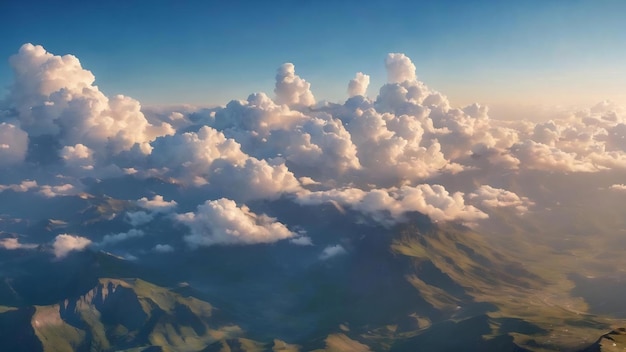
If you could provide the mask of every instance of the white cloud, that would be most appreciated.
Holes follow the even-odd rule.
[[[295,66],[291,63],[284,63],[278,70],[276,76],[276,85],[274,91],[276,95],[276,102],[280,104],[310,106],[315,104],[315,99],[310,89],[310,84],[295,74]]]
[[[0,166],[5,166],[21,162],[25,159],[28,147],[28,134],[15,125],[4,122],[3,121],[0,125]]]
[[[65,196],[78,194],[80,192],[71,184],[64,184],[60,185],[53,186],[49,185],[44,185],[40,186],[39,193],[49,198],[60,196]]]
[[[61,234],[56,236],[53,245],[53,251],[56,258],[62,258],[68,255],[72,251],[82,251],[93,242],[90,239],[83,237],[66,234]]]
[[[354,79],[350,80],[348,87],[348,93],[349,97],[360,96],[365,96],[368,87],[370,82],[370,76],[362,73],[363,72],[358,72]]]
[[[131,229],[127,232],[114,234],[105,235],[102,240],[102,241],[97,244],[100,246],[106,246],[113,245],[125,241],[129,239],[142,237],[145,235],[144,231],[136,229]]]
[[[297,201],[303,204],[318,204],[326,202],[336,202],[341,205],[349,206],[354,209],[370,215],[373,219],[384,224],[391,224],[403,220],[405,213],[415,211],[427,215],[435,221],[445,221],[456,220],[469,223],[489,217],[485,213],[471,205],[465,204],[463,193],[459,192],[451,194],[441,185],[433,185],[423,184],[416,186],[403,186],[399,188],[377,189],[366,191],[354,188],[338,189],[329,191],[303,192],[298,195]]]
[[[14,192],[26,192],[30,190],[38,187],[37,182],[32,180],[25,180],[20,183],[21,184],[0,185],[0,192],[7,190],[10,190]]]
[[[322,252],[319,257],[320,260],[327,260],[334,257],[348,253],[346,251],[341,245],[338,244],[336,245],[327,246]]]
[[[610,186],[610,189],[618,191],[626,191],[626,184],[614,184]]]
[[[15,110],[22,129],[32,136],[50,135],[58,137],[62,145],[76,148],[79,144],[103,155],[110,153],[116,154],[125,150],[129,150],[137,143],[144,154],[150,151],[149,143],[158,136],[175,133],[170,124],[151,125],[140,110],[140,102],[122,95],[107,97],[94,85],[95,78],[90,71],[83,69],[78,59],[71,55],[57,56],[47,52],[43,47],[25,43],[16,54],[9,59],[15,74],[15,81],[10,90],[10,102]],[[64,155],[77,154],[66,149]],[[15,138],[22,135],[14,132]]]
[[[7,250],[26,249],[31,249],[36,248],[39,246],[35,244],[28,244],[20,243],[18,238],[3,238],[1,239],[0,240],[0,248],[3,248]]]
[[[149,213],[142,211],[139,211],[135,212],[128,212],[126,213],[126,217],[129,223],[134,227],[143,225],[147,223],[148,223],[154,219],[154,215],[153,213]]]
[[[364,96],[371,77],[358,72],[348,85],[349,98],[344,104],[316,103],[309,83],[295,73],[294,64],[283,64],[276,74],[275,100],[264,93],[253,93],[245,101],[233,100],[225,106],[208,109],[181,106],[144,113],[139,102],[124,96],[105,96],[94,84],[95,78],[73,55],[55,56],[41,47],[25,44],[10,61],[17,76],[0,114],[0,166],[4,191],[25,192],[33,190],[47,197],[77,194],[85,188],[80,181],[84,175],[99,179],[124,175],[140,179],[154,176],[185,187],[198,188],[211,198],[195,212],[177,216],[193,230],[186,240],[196,245],[269,242],[288,237],[296,244],[310,244],[310,237],[293,235],[282,223],[263,215],[255,215],[243,204],[251,200],[270,200],[284,197],[303,204],[333,203],[339,210],[352,209],[386,225],[404,220],[407,212],[419,211],[436,221],[456,221],[468,223],[487,218],[488,207],[512,207],[522,214],[534,203],[521,195],[534,186],[518,181],[514,192],[487,186],[476,189],[476,184],[509,184],[529,175],[591,173],[623,172],[626,168],[626,111],[606,101],[583,111],[571,111],[544,122],[491,120],[488,107],[478,104],[455,108],[446,97],[417,80],[415,64],[404,54],[389,54],[385,60],[388,81],[374,100]],[[27,151],[29,139],[51,135],[60,161],[53,165],[39,165],[31,180],[23,181],[19,174],[34,164],[35,155]],[[126,213],[126,221],[138,227],[154,219],[156,213],[174,212],[178,202],[157,195],[135,201],[144,210]],[[64,182],[54,182],[58,173]],[[620,191],[621,184],[610,187]],[[29,162],[19,165],[28,156]]]
[[[177,202],[173,200],[170,201],[166,201],[163,196],[157,194],[151,199],[144,197],[136,201],[138,206],[153,212],[166,213],[173,211],[176,206],[177,206]]]
[[[192,246],[207,246],[219,244],[226,245],[241,244],[270,243],[295,236],[285,225],[264,214],[258,215],[254,213],[245,205],[240,207],[232,200],[222,198],[218,200],[208,201],[198,207],[196,213],[188,213],[177,215],[178,220],[189,227],[191,231],[189,235],[185,236],[185,240]]]
[[[391,53],[387,55],[385,61],[385,65],[387,70],[388,82],[391,83],[401,83],[405,81],[416,81],[416,68],[410,59],[405,55],[401,53]]]
[[[535,204],[526,197],[521,197],[513,192],[502,189],[494,188],[488,185],[483,185],[469,195],[469,199],[478,204],[488,207],[512,207],[519,213],[524,213],[528,212],[528,207]]]
[[[312,239],[310,237],[306,236],[300,236],[290,240],[290,243],[292,243],[296,245],[305,246],[309,246],[313,245]]]

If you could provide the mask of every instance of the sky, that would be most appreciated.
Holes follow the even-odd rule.
[[[300,76],[309,81],[317,98],[337,102],[346,100],[346,83],[359,71],[371,76],[371,87],[380,87],[386,80],[382,63],[387,53],[400,52],[410,57],[416,65],[418,78],[448,96],[454,105],[479,102],[493,106],[587,106],[605,99],[626,103],[626,90],[622,89],[626,78],[626,25],[623,21],[626,2],[618,0],[592,1],[573,0],[567,1],[410,1],[388,0],[354,1],[115,1],[32,1],[3,1],[0,5],[0,56],[5,60],[26,43],[41,45],[56,55],[72,54],[80,58],[82,66],[94,73],[97,85],[107,94],[124,94],[136,98],[144,105],[222,105],[233,99],[244,99],[252,92],[272,93],[275,71],[284,62],[293,62]],[[0,64],[0,85],[5,93],[12,80],[12,73],[8,61]],[[377,92],[371,88],[367,95],[376,96]]]

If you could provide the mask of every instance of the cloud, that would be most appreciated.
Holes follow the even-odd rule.
[[[385,65],[387,70],[388,82],[391,83],[401,83],[405,81],[416,81],[416,68],[410,59],[405,55],[401,53],[391,53],[387,55],[385,61]]]
[[[47,52],[41,45],[24,44],[16,55],[9,59],[15,75],[15,80],[9,91],[9,101],[21,128],[31,137],[47,135],[57,138],[62,147],[73,147],[62,152],[63,156],[74,158],[86,152],[82,147],[93,150],[95,154],[103,156],[129,150],[137,144],[142,152],[148,153],[150,149],[149,142],[160,136],[174,133],[173,127],[164,122],[159,125],[153,125],[148,122],[142,112],[139,102],[129,97],[118,95],[107,97],[94,84],[95,78],[91,72],[83,68],[77,58],[72,55],[57,56]],[[0,129],[0,134],[4,134],[9,129],[15,129],[11,133],[14,137],[6,144],[16,151],[11,153],[13,159],[18,160],[24,156],[24,146],[25,134],[9,125],[3,125]],[[0,153],[0,160],[5,158]]]
[[[62,258],[68,255],[72,251],[82,251],[93,242],[90,239],[83,237],[66,234],[61,234],[56,236],[53,245],[53,251],[56,258]]]
[[[28,134],[15,125],[4,122],[3,121],[0,125],[0,166],[6,166],[22,162],[25,159],[28,147]]]
[[[368,87],[370,82],[370,76],[362,73],[363,72],[358,72],[354,79],[350,80],[348,87],[348,93],[349,97],[360,96],[365,96]]]
[[[276,83],[274,91],[276,95],[276,102],[279,104],[308,106],[315,104],[315,99],[310,89],[310,84],[295,74],[295,66],[291,63],[284,63],[278,70],[276,76]]]
[[[133,238],[137,238],[142,237],[145,235],[144,231],[135,229],[132,229],[127,232],[114,234],[105,235],[102,240],[102,241],[97,244],[100,246],[107,246],[116,244]]]
[[[626,184],[614,184],[610,186],[610,189],[618,191],[626,191]]]
[[[154,177],[174,185],[199,191],[206,201],[196,212],[177,216],[193,230],[186,240],[195,245],[268,242],[288,237],[298,244],[308,244],[306,236],[294,236],[279,220],[252,213],[245,204],[252,201],[284,199],[302,204],[331,203],[342,211],[357,211],[387,226],[405,220],[408,212],[421,212],[435,221],[473,222],[486,219],[492,207],[511,207],[519,213],[527,212],[534,202],[521,194],[538,198],[526,178],[531,175],[561,174],[611,174],[626,170],[626,111],[607,101],[587,109],[562,112],[547,122],[491,120],[487,106],[478,104],[456,107],[443,95],[417,79],[415,64],[403,53],[391,53],[384,60],[388,80],[373,98],[365,97],[371,77],[360,72],[348,84],[349,99],[342,103],[316,102],[309,82],[297,75],[293,64],[287,63],[277,69],[274,99],[262,92],[250,94],[245,100],[233,100],[225,106],[206,108],[183,106],[144,109],[139,102],[127,96],[107,96],[94,85],[95,78],[73,55],[57,56],[36,45],[26,44],[10,60],[16,77],[0,109],[0,179],[0,191],[37,192],[46,197],[74,195],[87,189],[88,180],[127,177],[139,181]],[[148,223],[159,213],[172,213],[183,199],[171,200],[158,194],[135,201],[143,210],[128,212],[125,220],[135,227]],[[476,184],[514,185],[514,191]],[[218,214],[231,216],[242,223],[218,218]],[[27,171],[29,180],[22,182]]]
[[[145,209],[158,213],[166,213],[172,211],[177,206],[177,202],[173,200],[169,201],[165,201],[163,196],[157,194],[153,198],[149,200],[148,198],[144,197],[136,201],[137,205]]]
[[[373,219],[383,224],[388,225],[404,220],[404,215],[409,212],[416,211],[428,216],[435,221],[445,221],[456,220],[469,223],[482,219],[487,219],[488,215],[471,205],[466,205],[462,192],[449,193],[442,185],[433,185],[423,184],[415,186],[403,186],[399,188],[377,189],[366,191],[355,188],[348,188],[337,190],[310,192],[303,192],[298,195],[297,201],[302,204],[318,204],[328,202],[335,202],[343,206],[348,206],[355,210],[368,214]]]
[[[129,223],[134,227],[143,225],[144,224],[151,222],[154,218],[154,214],[153,213],[149,213],[142,211],[139,211],[135,212],[128,212],[126,213],[126,217]]]
[[[167,244],[157,244],[153,249],[154,252],[161,253],[169,253],[174,252],[174,248],[171,245]]]
[[[48,185],[44,185],[40,186],[39,193],[46,197],[51,198],[61,196],[75,195],[79,192],[74,185],[70,184],[62,184],[54,186]]]
[[[34,244],[28,244],[20,243],[18,238],[3,238],[1,239],[0,240],[0,248],[6,249],[7,250],[28,249],[33,249],[38,247],[38,245]]]
[[[490,207],[494,208],[499,207],[513,207],[517,212],[522,214],[528,212],[528,207],[535,204],[526,197],[521,197],[514,193],[503,189],[494,188],[488,185],[483,185],[469,195],[469,199],[476,203],[486,207]]]
[[[240,207],[232,200],[223,198],[218,200],[208,201],[198,207],[196,213],[179,214],[176,219],[190,228],[190,234],[184,238],[189,245],[194,246],[227,245],[242,244],[270,243],[296,236],[285,225],[264,214],[258,215],[254,213],[245,205]]]
[[[312,239],[310,237],[306,236],[299,236],[301,237],[297,237],[290,240],[290,243],[297,245],[304,246],[309,246],[313,245]]]
[[[0,192],[2,192],[6,190],[10,190],[14,192],[26,192],[30,190],[38,187],[37,182],[32,180],[25,180],[20,183],[21,184],[0,185]]]
[[[327,246],[322,252],[319,256],[320,261],[321,260],[327,260],[334,257],[345,254],[348,252],[340,245],[339,244],[335,245]]]

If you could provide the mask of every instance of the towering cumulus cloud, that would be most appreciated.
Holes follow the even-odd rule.
[[[315,103],[314,97],[310,89],[310,84],[295,74],[295,66],[291,63],[284,63],[278,70],[276,77],[276,85],[275,89],[276,97],[276,102],[280,104],[309,106]]]
[[[418,80],[414,63],[402,53],[389,54],[384,61],[388,80],[373,98],[366,96],[371,77],[360,71],[349,83],[345,103],[316,103],[309,82],[297,75],[293,64],[287,62],[278,68],[273,98],[262,91],[209,110],[187,108],[173,111],[144,112],[138,101],[121,95],[106,97],[94,84],[95,78],[73,55],[55,56],[40,46],[25,44],[10,60],[16,78],[0,108],[0,192],[49,197],[87,196],[80,194],[89,188],[85,179],[129,178],[138,183],[153,177],[178,189],[167,194],[145,183],[147,197],[134,195],[125,200],[133,206],[122,214],[126,225],[148,227],[152,221],[172,221],[184,224],[187,232],[182,239],[192,247],[218,245],[268,243],[290,238],[290,243],[308,245],[319,243],[312,233],[302,237],[288,228],[297,224],[253,212],[248,206],[272,207],[277,200],[309,207],[330,202],[345,213],[350,209],[386,226],[406,220],[409,212],[423,213],[433,220],[478,224],[505,212],[525,214],[549,208],[541,196],[541,180],[556,173],[564,179],[601,174],[603,181],[596,188],[622,191],[624,179],[617,177],[626,170],[626,110],[607,102],[543,122],[491,120],[488,107],[478,104],[456,107],[445,96]],[[60,234],[54,245],[58,257],[90,245],[89,239]],[[110,245],[129,238],[144,239],[142,230],[123,230],[110,234],[101,242]],[[153,242],[145,252],[168,252],[177,246]],[[325,250],[320,258],[328,258],[345,250],[340,246]],[[37,173],[24,178],[19,169],[36,166]],[[3,247],[18,247],[18,241],[5,240]]]
[[[122,95],[107,97],[94,85],[95,78],[91,72],[82,68],[78,59],[72,55],[56,56],[47,52],[43,47],[26,44],[20,48],[19,53],[11,57],[10,62],[15,73],[15,82],[11,88],[9,100],[14,109],[21,128],[32,137],[47,135],[58,139],[61,145],[72,149],[65,149],[63,154],[66,160],[83,159],[93,151],[100,156],[112,153],[116,154],[137,145],[139,150],[148,155],[151,149],[149,142],[160,136],[174,133],[173,128],[166,122],[156,126],[149,123],[144,116],[138,101]]]
[[[359,96],[365,96],[368,87],[370,82],[370,76],[362,73],[363,72],[358,72],[355,78],[350,81],[348,87],[348,94],[350,97]]]

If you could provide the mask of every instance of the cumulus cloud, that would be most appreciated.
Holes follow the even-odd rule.
[[[292,243],[296,245],[305,246],[309,246],[313,245],[312,239],[310,237],[306,236],[300,236],[290,240],[290,243]]]
[[[391,83],[401,83],[405,81],[416,81],[416,68],[410,59],[405,55],[401,53],[391,53],[387,55],[385,61],[385,65],[387,70],[388,82]]]
[[[134,227],[143,225],[147,223],[148,223],[154,219],[154,215],[153,213],[149,213],[142,211],[138,211],[136,212],[127,212],[126,215],[127,221]]]
[[[67,234],[61,234],[56,236],[53,245],[53,251],[56,258],[62,258],[66,256],[73,251],[82,251],[93,242],[89,239],[84,237],[71,235]]]
[[[0,185],[0,192],[2,192],[6,190],[10,190],[14,192],[26,192],[30,190],[38,187],[38,185],[36,181],[30,180],[25,180],[18,184],[2,185]]]
[[[133,238],[137,238],[142,237],[145,235],[144,231],[136,229],[132,229],[127,232],[105,235],[102,240],[102,241],[97,244],[100,246],[107,246],[116,244]]]
[[[610,186],[610,189],[618,191],[626,191],[626,184],[614,184]]]
[[[327,246],[322,252],[319,256],[320,261],[321,260],[327,260],[334,257],[345,254],[348,252],[340,245],[339,244],[335,245]]]
[[[0,248],[2,248],[8,250],[27,249],[31,249],[36,248],[39,246],[35,244],[29,244],[21,243],[18,238],[3,238],[1,239],[0,240]]]
[[[174,133],[173,127],[164,122],[159,125],[153,125],[148,122],[142,112],[138,101],[122,95],[107,97],[94,84],[95,78],[91,72],[83,68],[77,58],[72,55],[57,56],[48,52],[40,45],[24,44],[16,55],[9,59],[15,75],[15,80],[10,89],[9,100],[16,114],[15,116],[25,133],[9,125],[0,126],[0,135],[9,133],[13,136],[6,145],[11,146],[13,159],[18,160],[24,156],[26,132],[30,136],[50,135],[56,137],[61,145],[71,147],[63,151],[63,156],[72,159],[82,157],[89,154],[85,148],[96,151],[101,155],[114,154],[130,149],[136,144],[146,154],[150,149],[149,142],[160,136]],[[5,159],[0,153],[0,160]]]
[[[169,253],[174,252],[174,248],[171,245],[167,244],[157,244],[153,249],[154,252],[161,253]]]
[[[483,185],[474,192],[469,195],[469,199],[478,204],[488,207],[510,207],[516,209],[516,211],[522,214],[528,212],[528,207],[535,204],[526,197],[521,197],[513,192],[502,189],[492,187],[488,185]]]
[[[61,196],[65,196],[78,194],[79,192],[74,185],[68,183],[68,184],[55,185],[55,186],[48,185],[44,185],[40,186],[39,193],[46,197],[51,198]]]
[[[171,211],[177,206],[177,202],[173,200],[169,201],[166,201],[163,196],[157,194],[151,199],[144,197],[138,200],[137,201],[137,205],[145,209],[149,210],[153,212],[162,213],[166,213]]]
[[[254,213],[246,206],[238,206],[234,201],[223,198],[218,200],[208,201],[198,207],[196,213],[179,214],[176,219],[190,228],[190,234],[184,237],[190,246],[207,246],[220,244],[225,245],[262,243],[270,243],[295,236],[285,225],[264,214],[258,215]]]
[[[358,72],[354,79],[350,80],[348,87],[348,93],[349,97],[360,96],[365,96],[368,87],[370,82],[370,76],[362,73],[363,72]]]
[[[2,122],[0,125],[0,166],[5,166],[15,164],[21,162],[25,159],[28,147],[28,134],[18,127],[10,123]]]
[[[349,99],[343,103],[316,103],[309,82],[297,75],[293,64],[284,64],[277,71],[274,99],[262,92],[209,109],[182,106],[145,112],[138,100],[123,96],[106,96],[94,85],[95,77],[72,55],[59,56],[47,52],[43,47],[26,44],[10,60],[16,77],[0,110],[0,164],[2,184],[0,191],[37,192],[46,197],[74,195],[88,188],[81,181],[124,176],[137,179],[158,178],[177,185],[198,189],[209,199],[194,212],[176,216],[191,229],[186,241],[193,246],[220,244],[266,243],[288,238],[295,244],[310,245],[315,238],[296,235],[278,220],[251,212],[245,202],[283,198],[302,204],[331,203],[343,212],[352,209],[386,225],[405,220],[407,212],[421,212],[435,221],[474,222],[486,218],[490,207],[508,207],[524,214],[534,203],[523,195],[533,186],[522,182],[501,182],[505,174],[522,181],[526,175],[557,173],[608,174],[626,170],[626,111],[607,101],[585,110],[568,112],[544,122],[491,120],[488,107],[476,103],[454,108],[448,98],[417,79],[415,64],[405,54],[391,53],[385,59],[387,81],[373,99],[365,96],[371,77],[360,72],[348,84]],[[173,213],[179,203],[158,194],[135,201],[142,210],[126,212],[126,221],[135,227],[148,223],[159,213]],[[505,189],[475,185],[482,184],[515,184],[517,194]],[[37,171],[27,180],[18,176],[34,165]],[[130,233],[109,235],[107,242],[129,237]],[[618,183],[610,189],[622,190]]]
[[[284,63],[278,70],[276,76],[276,85],[274,91],[276,95],[276,102],[280,104],[310,106],[316,103],[310,88],[310,83],[309,83],[295,74],[295,66],[291,63]]]
[[[348,206],[358,211],[368,214],[375,220],[385,224],[391,224],[403,220],[406,213],[416,211],[427,215],[435,221],[457,220],[469,223],[489,217],[485,213],[471,205],[466,205],[462,192],[449,193],[442,185],[433,185],[423,184],[416,186],[403,186],[399,188],[377,189],[366,191],[355,188],[338,189],[327,191],[303,192],[298,195],[297,201],[303,204],[318,204],[326,202],[335,202],[343,206]]]
[[[152,162],[157,165],[166,168],[166,173],[180,178],[190,184],[205,185],[222,192],[226,195],[239,199],[271,198],[278,196],[282,193],[296,191],[301,187],[297,179],[280,158],[265,160],[252,157],[243,152],[239,143],[220,132],[208,126],[204,126],[197,132],[191,132],[160,138],[156,141],[152,157]],[[173,164],[177,169],[169,169]]]

